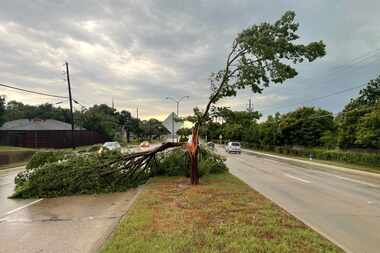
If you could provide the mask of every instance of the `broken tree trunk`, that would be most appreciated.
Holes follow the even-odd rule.
[[[199,184],[198,162],[198,148],[199,150],[198,143],[198,128],[196,127],[195,126],[192,130],[192,136],[191,143],[189,143],[186,145],[187,151],[189,155],[191,163],[191,184],[195,185]]]

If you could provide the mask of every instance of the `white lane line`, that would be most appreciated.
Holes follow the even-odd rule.
[[[304,183],[312,183],[309,181],[298,177],[285,173],[284,174],[284,175],[290,178],[300,181]]]
[[[7,212],[5,215],[6,216],[7,216],[14,213],[19,211],[25,208],[33,205],[43,200],[42,198],[37,200],[36,200],[23,206],[17,208]]]
[[[375,184],[370,183],[359,180],[349,178],[341,176],[335,175],[333,175],[337,178],[344,180],[353,182],[369,186],[376,188],[379,188],[380,186]]]

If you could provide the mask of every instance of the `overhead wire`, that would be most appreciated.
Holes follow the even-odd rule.
[[[62,96],[54,94],[50,94],[42,92],[29,90],[22,88],[16,87],[11,85],[0,83],[0,86],[5,87],[11,89],[12,89],[29,93],[34,94],[45,96],[59,98],[69,98],[66,96]]]

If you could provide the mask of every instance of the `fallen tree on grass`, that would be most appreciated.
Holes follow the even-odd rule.
[[[36,153],[34,158],[25,171],[18,174],[15,180],[16,186],[15,194],[11,197],[18,198],[34,198],[64,196],[82,194],[117,192],[128,190],[129,188],[136,187],[146,182],[150,177],[158,175],[177,176],[190,176],[188,167],[189,163],[185,150],[181,147],[183,143],[165,143],[160,146],[151,150],[127,154],[123,154],[111,151],[100,154],[93,152],[79,154],[74,152],[53,151]],[[223,158],[216,154],[208,150],[202,148],[200,161],[201,165],[201,175],[226,171]]]

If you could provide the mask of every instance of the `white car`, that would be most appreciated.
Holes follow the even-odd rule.
[[[121,149],[121,145],[117,142],[105,142],[102,147],[105,149],[112,151],[115,150],[119,150]]]
[[[231,153],[239,153],[239,154],[241,153],[241,149],[240,142],[228,142],[226,146],[225,145],[226,152]]]

